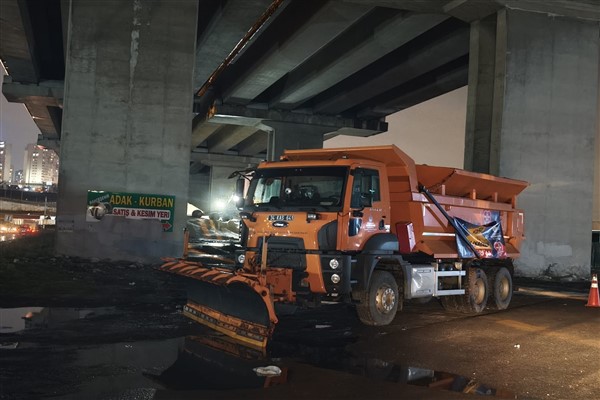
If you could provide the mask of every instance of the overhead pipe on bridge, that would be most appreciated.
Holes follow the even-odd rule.
[[[198,91],[196,95],[198,97],[202,97],[214,83],[223,70],[229,66],[233,60],[251,39],[257,31],[259,31],[262,27],[278,9],[284,0],[274,0],[268,8],[247,32],[241,40],[236,45],[233,49],[220,65],[213,72]]]

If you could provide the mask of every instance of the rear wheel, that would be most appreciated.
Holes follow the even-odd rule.
[[[446,296],[441,298],[442,304],[447,311],[458,312],[469,314],[477,314],[483,312],[487,305],[487,300],[489,293],[487,276],[483,270],[479,268],[469,268],[468,275],[467,286],[465,289],[465,295],[459,296]]]
[[[389,271],[375,270],[372,275],[369,288],[361,297],[360,302],[357,306],[357,312],[360,320],[367,325],[387,325],[392,322],[402,301],[402,298],[399,292],[398,286],[392,274]]]
[[[496,272],[491,280],[492,283],[491,294],[493,301],[493,305],[496,309],[501,310],[508,308],[512,298],[513,288],[512,277],[507,268],[503,267]]]

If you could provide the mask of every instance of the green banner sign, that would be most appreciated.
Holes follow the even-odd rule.
[[[162,224],[164,232],[173,232],[173,227],[175,196],[151,194],[129,193],[101,191],[88,191],[87,198],[87,203],[88,211],[86,215],[86,220],[92,222],[101,220],[107,215],[120,216],[131,219],[158,219]]]

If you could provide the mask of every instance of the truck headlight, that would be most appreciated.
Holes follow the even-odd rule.
[[[337,274],[333,274],[331,277],[331,281],[335,284],[339,283],[340,281],[340,276]]]
[[[237,261],[239,264],[243,264],[245,260],[245,255],[244,253],[237,255]]]
[[[337,259],[331,259],[329,263],[329,266],[333,269],[337,269],[339,267],[339,263]]]

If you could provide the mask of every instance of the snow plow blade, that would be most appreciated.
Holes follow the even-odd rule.
[[[187,303],[183,310],[185,316],[199,323],[209,327],[246,344],[261,349],[265,347],[278,321],[274,310],[274,306],[269,288],[261,282],[258,276],[220,267],[208,267],[198,262],[182,259],[165,259],[165,263],[159,269],[184,277],[191,278],[187,282]]]

